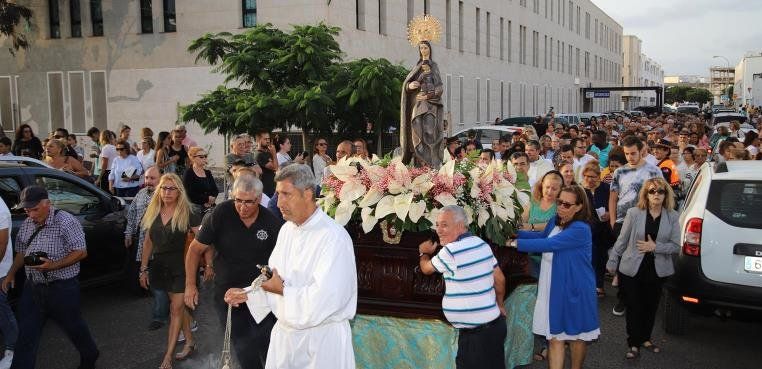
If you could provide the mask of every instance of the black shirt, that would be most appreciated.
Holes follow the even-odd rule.
[[[283,222],[277,218],[264,207],[260,205],[258,215],[254,223],[247,228],[243,223],[235,209],[233,199],[218,204],[211,213],[204,218],[201,228],[196,238],[201,243],[212,246],[216,251],[214,259],[214,268],[216,275],[214,280],[216,288],[224,293],[228,288],[248,286],[260,274],[256,264],[266,265],[276,243],[278,235]]]
[[[153,254],[183,253],[189,229],[184,231],[178,230],[173,230],[171,226],[171,218],[165,225],[162,221],[160,213],[156,217],[150,228],[149,233],[153,247]],[[201,221],[199,216],[191,212],[189,215],[189,228],[198,226]]]
[[[209,196],[217,197],[219,191],[212,175],[211,171],[204,169],[205,177],[198,177],[192,168],[188,168],[185,172],[183,178],[183,183],[190,201],[195,204],[202,205],[209,201]]]
[[[646,210],[646,214],[645,233],[645,241],[647,241],[649,235],[651,240],[656,241],[657,235],[659,230],[660,224],[661,214],[655,218],[652,217],[650,211]],[[654,253],[650,252],[645,255],[648,256],[652,256]]]
[[[275,171],[268,168],[265,166],[272,160],[274,160],[270,152],[266,151],[258,151],[255,160],[262,170],[260,178],[263,184],[263,191],[268,197],[272,197],[275,191]]]
[[[176,174],[180,176],[184,175],[184,173],[187,167],[187,163],[188,155],[187,151],[184,145],[181,145],[181,150],[174,150],[171,144],[166,149],[168,153],[168,157],[170,158],[176,155],[179,155],[179,160],[175,164]]]

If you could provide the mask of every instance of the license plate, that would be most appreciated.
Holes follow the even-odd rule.
[[[745,259],[745,264],[744,268],[746,272],[762,273],[762,257],[756,257],[746,256]]]

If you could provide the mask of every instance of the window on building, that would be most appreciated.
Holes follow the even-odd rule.
[[[141,33],[153,33],[153,16],[152,11],[153,7],[152,4],[152,0],[140,0],[141,29]]]
[[[463,76],[459,76],[459,122],[461,125],[465,123],[464,118],[464,78]]]
[[[504,60],[504,18],[500,16],[499,23],[499,54],[500,60]]]
[[[452,28],[451,0],[446,0],[445,3],[445,36],[446,48],[449,49],[451,48]]]
[[[585,21],[585,35],[586,39],[590,39],[590,14],[586,12]]]
[[[590,76],[590,72],[589,74],[590,69],[589,62],[590,62],[589,58],[590,54],[588,51],[585,51],[584,64],[584,77],[589,78]]]
[[[107,111],[107,90],[105,72],[101,71],[90,71],[90,77],[91,89],[93,126],[98,127],[101,131],[106,129],[108,120]]]
[[[533,66],[538,68],[539,66],[539,32],[535,31],[533,31],[532,38],[532,49],[533,53],[532,64]]]
[[[458,8],[458,15],[459,19],[458,30],[458,35],[459,51],[462,52],[464,51],[464,36],[463,38],[464,27],[463,23],[464,19],[464,5],[462,1],[459,1]]]
[[[257,5],[256,0],[242,0],[242,7],[243,27],[247,28],[256,26],[257,22]]]
[[[550,0],[545,0],[544,5],[544,16],[547,20],[548,18],[548,1]]]
[[[415,11],[414,0],[407,0],[407,24],[409,24],[412,19],[413,19],[415,15]]]
[[[568,22],[569,30],[572,31],[574,30],[573,23],[574,18],[573,15],[574,14],[573,3],[572,1],[569,1],[568,8]]]
[[[423,1],[424,7],[424,14],[430,14],[430,0],[425,0]]]
[[[65,127],[63,88],[63,72],[48,72],[47,76],[48,88],[48,98],[50,117],[49,116],[50,127]]]
[[[0,125],[7,130],[11,130],[16,127],[14,123],[15,117],[13,100],[11,78],[10,76],[2,76],[0,79]]]
[[[504,111],[505,113],[504,108],[504,83],[502,80],[500,83],[500,117],[501,119],[505,118]]]
[[[544,37],[544,69],[548,69],[548,37],[546,34]]]
[[[539,14],[539,0],[533,0],[533,11],[535,14]]]
[[[572,58],[573,47],[572,45],[568,45],[568,58],[569,62],[568,67],[568,74],[572,75],[573,65],[573,56]]]
[[[475,90],[476,94],[475,117],[475,121],[477,124],[481,122],[480,106],[481,104],[481,88],[480,79],[476,77],[476,83]]]
[[[59,4],[58,0],[48,0],[49,12],[49,19],[50,33],[49,35],[51,39],[57,39],[61,37],[60,30],[60,21]]]
[[[486,41],[486,56],[489,57],[491,56],[491,16],[490,12],[486,12],[486,37],[485,35]]]
[[[552,22],[555,18],[555,4],[557,0],[550,0],[550,18]]]
[[[86,132],[85,111],[85,100],[84,77],[84,72],[68,72],[69,86],[69,100],[71,119],[71,124],[72,132],[81,133]]]
[[[77,38],[82,37],[82,25],[80,4],[80,0],[69,0],[70,25],[71,35],[72,38]]]
[[[508,94],[507,98],[508,104],[507,114],[506,118],[512,116],[512,83],[510,82],[508,82]]]
[[[486,79],[486,87],[485,92],[486,102],[485,119],[485,123],[489,123],[489,121],[492,115],[491,112],[491,83],[490,79]]]
[[[175,0],[163,0],[163,6],[164,4],[163,10],[164,32],[176,32],[177,23],[176,21]]]
[[[103,23],[102,4],[102,0],[89,0],[90,11],[90,15],[92,26],[92,36],[103,36]]]
[[[576,32],[579,36],[580,34],[580,30],[581,30],[580,26],[581,20],[581,7],[579,6],[577,6],[576,21]]]
[[[557,40],[556,43],[556,70],[560,72],[562,71],[563,65],[562,67],[561,54],[562,51],[561,42]]]
[[[365,30],[365,0],[355,0],[356,4],[356,28],[359,30]]]
[[[387,0],[378,0],[379,13],[378,16],[378,30],[379,34],[383,35],[387,34]],[[449,48],[449,32],[448,35],[448,43],[447,47]],[[449,31],[449,23],[448,25],[448,33]]]
[[[480,47],[481,43],[480,41],[481,31],[480,12],[480,8],[477,7],[475,13],[475,51],[476,55],[480,55]]]
[[[447,104],[445,109],[450,111],[453,109],[452,100],[452,75],[448,74],[446,76],[445,86],[446,102]]]
[[[575,74],[578,78],[580,75],[580,55],[581,57],[580,49],[578,48],[576,48],[575,66],[576,66],[575,70]]]
[[[595,19],[594,24],[594,42],[597,43],[598,41],[598,19]]]
[[[507,52],[508,50],[507,57],[509,62],[512,61],[512,21],[509,20],[507,23]]]

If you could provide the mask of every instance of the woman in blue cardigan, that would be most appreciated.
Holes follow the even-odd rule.
[[[510,241],[508,245],[524,252],[542,252],[541,270],[538,285],[538,291],[533,320],[533,333],[546,337],[550,342],[549,369],[559,369],[564,367],[564,346],[568,341],[571,351],[571,369],[582,369],[586,352],[587,342],[597,339],[600,334],[595,286],[595,278],[592,266],[592,237],[590,225],[590,207],[588,199],[582,187],[575,185],[563,187],[557,201],[557,216],[549,222],[542,233],[519,231],[518,239]]]

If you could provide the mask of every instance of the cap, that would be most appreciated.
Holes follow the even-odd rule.
[[[659,139],[655,144],[654,146],[657,147],[662,147],[670,149],[673,145],[671,141],[667,139]]]
[[[36,185],[32,185],[23,189],[20,196],[21,198],[21,202],[19,205],[20,208],[32,208],[38,205],[41,200],[48,199],[48,193],[46,189],[40,186]]]

